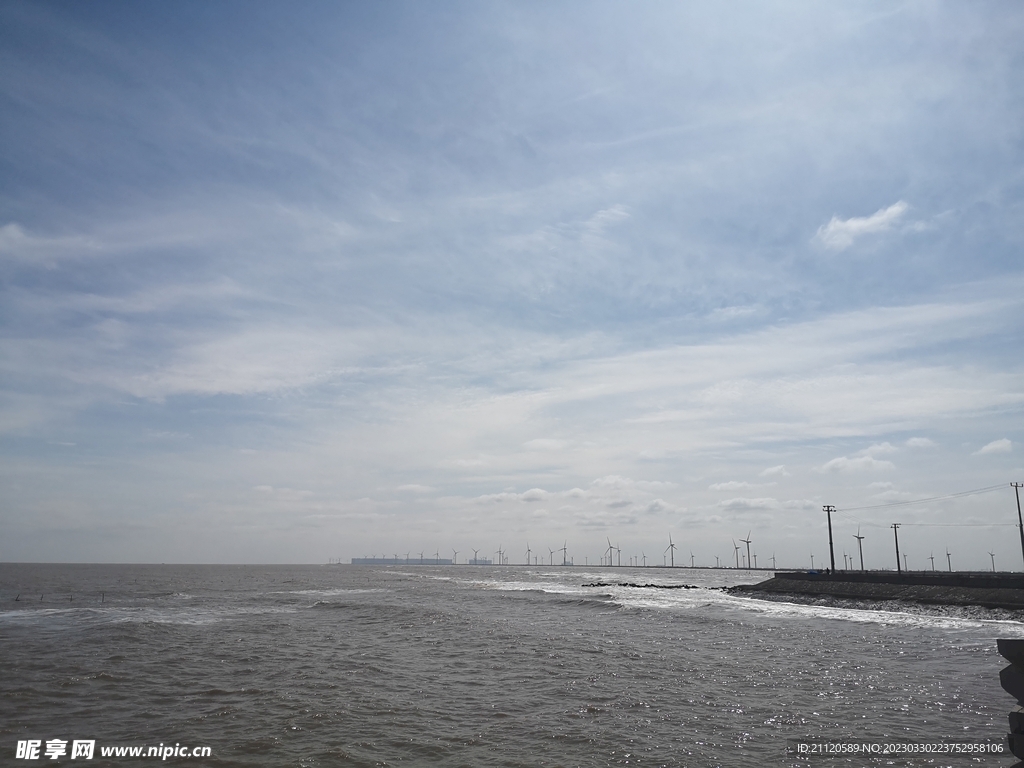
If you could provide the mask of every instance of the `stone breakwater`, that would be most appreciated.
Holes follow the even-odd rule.
[[[1024,574],[964,573],[945,574],[930,572],[839,572],[835,573],[815,572],[776,572],[773,578],[757,584],[736,586],[728,589],[729,593],[753,596],[760,594],[783,594],[845,598],[861,600],[899,600],[921,603],[1024,610]]]

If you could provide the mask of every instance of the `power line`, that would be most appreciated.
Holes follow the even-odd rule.
[[[940,496],[913,500],[892,502],[883,504],[842,508],[837,511],[844,512],[873,509],[911,505],[962,497],[990,492],[1007,487],[1005,484],[998,485]]]
[[[1009,523],[969,523],[953,524],[931,523],[905,523],[901,525],[908,526],[946,527],[1017,527],[1017,524]]]
[[[1007,487],[1003,484],[933,497],[874,505],[836,509],[836,513],[859,524],[877,527],[887,527],[889,526],[864,520],[848,513],[852,511],[882,509],[920,504],[987,493]],[[931,523],[903,523],[903,525],[914,526],[957,527],[995,527],[1012,526],[1012,523],[965,523],[953,524]]]

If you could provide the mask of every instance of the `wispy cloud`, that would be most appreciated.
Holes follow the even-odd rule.
[[[909,208],[908,204],[901,200],[886,208],[880,210],[868,217],[854,217],[843,220],[834,215],[829,222],[818,229],[816,239],[828,249],[840,251],[849,248],[858,239],[866,235],[888,231],[900,220]]]

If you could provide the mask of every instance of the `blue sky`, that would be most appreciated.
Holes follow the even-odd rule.
[[[911,568],[951,548],[956,568],[1021,567],[1010,480],[1023,480],[1024,323],[1024,9],[1014,3],[702,3],[302,3],[0,3],[0,558],[11,561],[322,562],[331,557],[503,548],[515,559],[568,542],[570,557],[595,562],[609,539],[658,563],[669,535],[703,565],[733,557],[732,540],[751,531],[758,557],[803,567],[828,551],[821,506],[862,507],[1008,484],[983,496],[837,515],[837,558],[863,527],[867,565],[892,566],[890,522],[901,521]]]

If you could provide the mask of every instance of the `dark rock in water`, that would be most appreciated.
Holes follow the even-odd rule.
[[[696,589],[700,587],[694,585],[678,584],[657,584],[653,583],[641,584],[625,582],[621,583],[597,582],[580,585],[584,587],[607,587],[614,586],[636,588],[674,589]]]

